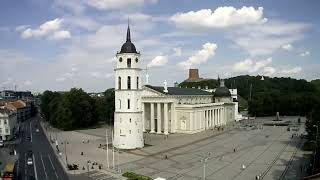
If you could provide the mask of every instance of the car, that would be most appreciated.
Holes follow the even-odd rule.
[[[30,156],[27,160],[27,165],[33,165],[33,161],[31,157]]]
[[[36,132],[39,132],[39,129],[37,127]]]
[[[27,135],[26,140],[31,140],[31,138],[32,137],[28,136]]]

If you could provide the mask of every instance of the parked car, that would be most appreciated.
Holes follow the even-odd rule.
[[[0,147],[3,147],[4,145],[3,140],[0,140]]]
[[[33,165],[33,161],[31,157],[30,156],[27,160],[27,165]]]
[[[38,127],[36,130],[37,134],[39,131]]]

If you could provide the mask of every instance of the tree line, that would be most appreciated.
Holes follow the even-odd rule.
[[[92,97],[81,89],[73,88],[67,92],[58,92],[46,91],[42,94],[40,98],[41,102],[40,104],[41,112],[45,119],[47,121],[53,126],[60,129],[65,130],[71,130],[91,127],[97,125],[98,122],[105,122],[109,124],[113,124],[114,100],[114,89],[109,89],[104,92],[102,97]]]

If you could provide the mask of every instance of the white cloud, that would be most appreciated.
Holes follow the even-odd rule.
[[[192,11],[185,13],[178,13],[174,15],[170,18],[176,25],[177,27],[190,30],[200,29],[223,28],[239,25],[252,24],[259,24],[264,23],[268,20],[263,17],[263,6],[256,9],[253,7],[247,7],[245,6],[240,9],[237,9],[233,7],[229,6],[230,7],[218,7],[213,13],[211,9],[203,9],[196,12]]]
[[[285,45],[291,44],[303,38],[303,31],[309,26],[301,23],[289,23],[277,21],[270,21],[260,25],[253,25],[246,27],[242,27],[237,29],[233,29],[229,31],[229,38],[236,43],[236,45],[247,51],[251,56],[261,56],[270,55],[274,53],[277,49],[281,48]],[[286,46],[286,47],[290,49],[290,46]]]
[[[95,78],[102,79],[107,79],[113,77],[114,74],[112,73],[104,73],[96,71],[95,72],[91,72],[90,75]]]
[[[291,44],[285,44],[280,47],[285,50],[290,51],[294,48],[293,47]]]
[[[173,48],[174,54],[172,55],[180,57],[182,55],[182,51],[181,48]]]
[[[19,25],[21,26],[17,26],[15,30],[19,32],[23,31],[29,27],[31,26],[28,25]]]
[[[157,56],[153,59],[152,60],[152,61],[148,63],[148,67],[153,67],[162,66],[166,64],[167,64],[168,60],[168,57],[166,56]]]
[[[263,69],[264,73],[264,75],[269,76],[271,76],[276,73],[276,69],[274,67],[268,66],[269,67],[264,67],[264,71]]]
[[[190,57],[189,57],[187,61],[180,62],[178,65],[183,68],[185,69],[189,69],[195,65],[198,65],[208,61],[209,58],[214,56],[215,54],[216,48],[217,50],[217,45],[214,43],[207,43],[203,45],[203,49],[199,50],[196,54]]]
[[[87,7],[91,7],[100,10],[126,10],[141,7],[146,4],[153,4],[157,3],[158,0],[54,0],[54,6],[58,8],[64,8],[68,11],[72,11],[77,14],[80,14],[84,12],[87,8]]]
[[[21,84],[24,86],[31,86],[32,85],[32,81],[28,80],[25,81]]]
[[[71,38],[71,35],[69,31],[56,31],[58,32],[54,32],[52,36],[49,37],[50,40],[59,40]]]
[[[133,8],[142,6],[146,3],[155,3],[158,1],[156,0],[88,0],[84,2],[90,6],[100,10],[119,9],[129,8]]]
[[[233,65],[233,68],[232,68],[234,72],[238,72],[251,73],[257,72],[263,68],[267,67],[267,65],[268,65],[272,62],[272,58],[267,58],[269,59],[259,61],[255,61],[251,59],[246,59],[237,63]],[[266,70],[273,71],[269,68],[268,70],[268,68],[264,70]]]
[[[71,36],[69,31],[61,30],[63,19],[57,18],[56,19],[48,21],[39,26],[40,27],[35,29],[29,28],[25,29],[21,32],[21,36],[23,39],[34,38],[48,37],[48,39],[59,40],[67,38],[70,38]],[[18,26],[16,29],[21,31],[23,27],[22,26]]]
[[[309,56],[310,54],[310,52],[309,51],[305,51],[305,52],[300,53],[300,56],[305,57],[305,56]]]
[[[300,67],[293,67],[295,68],[285,69],[282,70],[278,73],[285,75],[292,75],[300,73],[302,70],[302,68]]]

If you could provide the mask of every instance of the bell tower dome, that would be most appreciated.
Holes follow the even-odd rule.
[[[137,52],[135,45],[131,41],[130,28],[128,23],[126,42],[122,46],[120,52],[117,52],[116,57],[117,61],[115,71],[115,101],[114,124],[114,140],[113,144],[116,148],[123,149],[131,149],[142,148],[144,145],[142,125],[141,95],[142,90],[141,85],[140,70],[141,72],[140,63],[140,53]]]

